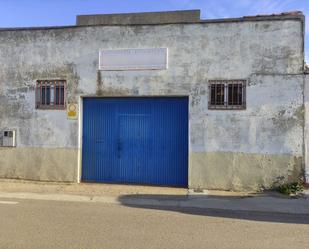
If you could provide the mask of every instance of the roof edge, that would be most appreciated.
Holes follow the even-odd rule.
[[[291,12],[286,12],[278,14],[265,15],[247,16],[232,18],[210,19],[204,19],[193,22],[192,21],[188,22],[184,21],[182,22],[176,21],[178,22],[153,23],[147,24],[101,24],[83,25],[81,26],[75,25],[53,26],[47,26],[25,27],[20,27],[0,28],[0,32],[3,31],[24,31],[39,30],[62,29],[70,29],[90,27],[94,27],[101,26],[101,27],[108,26],[151,26],[179,24],[202,24],[206,23],[210,24],[215,23],[224,23],[243,22],[266,21],[273,21],[294,20],[298,20],[305,23],[305,15],[300,11],[295,11]]]
[[[258,21],[262,21],[291,20],[299,20],[304,21],[305,17],[305,15],[300,11],[293,11],[289,12],[285,12],[277,14],[261,15],[247,16],[232,18],[209,19],[200,20],[202,21],[200,22],[209,23],[228,22],[243,22]]]

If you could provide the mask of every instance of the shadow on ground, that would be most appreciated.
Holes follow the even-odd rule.
[[[134,195],[124,195],[119,197],[118,200],[123,206],[138,208],[178,212],[191,215],[198,215],[203,216],[225,218],[246,220],[266,222],[284,223],[305,224],[309,224],[309,214],[295,214],[280,212],[256,211],[232,210],[227,208],[227,203],[220,204],[225,208],[205,207],[207,208],[199,207],[185,207],[182,205],[174,205],[170,203],[173,202],[181,203],[198,198],[200,202],[206,201],[210,203],[215,200],[220,201],[236,200],[242,201],[241,200],[249,197],[229,196],[231,197],[215,196],[192,196],[170,195],[143,195],[138,194]],[[309,196],[304,196],[303,199],[309,198]]]

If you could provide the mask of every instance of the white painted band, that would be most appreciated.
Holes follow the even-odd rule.
[[[6,201],[0,201],[0,204],[4,204],[13,205],[18,204],[18,202]]]

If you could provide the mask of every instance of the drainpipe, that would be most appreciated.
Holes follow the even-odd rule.
[[[304,145],[305,173],[305,183],[309,184],[309,76],[308,74],[304,74],[304,119]]]
[[[303,14],[301,19],[302,33],[302,42],[303,68],[303,95],[304,113],[304,117],[303,138],[303,150],[305,169],[304,176],[306,185],[309,185],[309,85],[308,87],[309,81],[309,72],[308,67],[305,62],[305,17]]]

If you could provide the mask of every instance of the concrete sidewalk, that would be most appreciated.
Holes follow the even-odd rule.
[[[181,208],[193,208],[240,211],[276,213],[299,214],[309,214],[309,192],[308,189],[302,198],[289,198],[285,196],[271,192],[259,194],[218,191],[208,191],[204,194],[196,193],[192,194],[188,193],[187,189],[176,188],[156,187],[128,185],[100,184],[70,184],[48,183],[26,181],[0,180],[0,198],[10,199],[15,198],[43,200],[69,201],[86,202],[95,202],[116,204],[133,207],[144,207]]]

